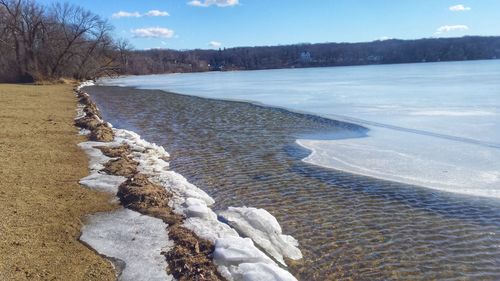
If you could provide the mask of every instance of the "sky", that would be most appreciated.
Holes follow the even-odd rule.
[[[299,43],[347,42],[362,42],[391,39],[412,39],[436,37],[458,37],[468,35],[500,35],[500,0],[295,0],[108,0],[66,0],[69,2],[86,8],[106,19],[115,27],[114,33],[117,38],[127,38],[136,49],[168,48],[173,49],[195,49],[224,48],[244,46],[281,45]],[[40,0],[47,4],[58,0]]]

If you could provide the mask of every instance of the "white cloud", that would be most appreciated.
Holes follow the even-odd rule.
[[[137,12],[131,12],[119,11],[119,12],[112,14],[113,19],[114,18],[131,17],[141,17],[141,14]]]
[[[212,41],[207,44],[213,48],[220,48],[222,45],[222,43],[217,41]]]
[[[189,2],[188,1],[188,5],[199,7],[208,7],[214,5],[219,7],[223,7],[234,6],[239,4],[239,0],[193,0]]]
[[[152,17],[169,16],[169,13],[165,11],[155,10],[151,10],[146,13],[142,14],[138,12],[132,12],[120,11],[111,15],[113,16],[111,17],[115,18],[134,17],[138,18],[143,16]]]
[[[147,28],[144,28],[134,29],[130,31],[134,34],[134,37],[145,38],[172,38],[174,35],[174,31],[170,29],[166,28],[156,27],[151,27]]]
[[[464,6],[463,4],[457,4],[459,5],[450,6],[449,9],[450,11],[457,12],[470,11],[471,9],[471,7]]]
[[[148,12],[144,14],[144,16],[157,17],[165,16],[169,16],[169,13],[165,11],[155,10],[152,10],[148,11]]]
[[[465,31],[469,30],[469,27],[465,25],[445,25],[440,27],[436,30],[435,34],[441,34],[449,32],[458,31]]]

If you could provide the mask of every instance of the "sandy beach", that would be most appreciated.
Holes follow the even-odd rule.
[[[115,274],[111,264],[78,241],[83,218],[86,214],[111,210],[115,207],[109,203],[110,195],[86,189],[78,184],[78,180],[88,174],[86,156],[76,145],[85,139],[77,135],[77,130],[72,123],[75,116],[76,99],[70,85],[42,86],[0,84],[0,185],[0,256],[0,280],[115,280]]]

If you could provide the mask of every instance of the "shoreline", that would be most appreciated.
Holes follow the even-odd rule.
[[[178,174],[168,169],[168,154],[163,148],[142,140],[139,135],[127,130],[116,129],[102,120],[97,108],[88,95],[78,90],[87,84],[83,83],[76,91],[82,104],[76,123],[85,129],[82,133],[89,135],[91,141],[79,144],[90,157],[91,176],[82,179],[81,183],[90,188],[103,188],[107,180],[109,191],[116,191],[121,202],[125,207],[162,220],[166,225],[168,235],[174,246],[162,252],[169,264],[169,273],[179,280],[189,280],[196,276],[211,276],[207,280],[261,280],[266,277],[272,280],[297,280],[285,270],[286,266],[284,258],[298,259],[302,258],[297,242],[293,237],[281,234],[281,229],[275,218],[265,210],[245,207],[239,208],[230,208],[217,214],[209,208],[214,202],[212,198]],[[206,273],[193,272],[192,268]],[[121,151],[117,155],[110,151]],[[116,169],[110,167],[117,163]],[[95,248],[100,246],[90,243]],[[180,259],[181,263],[173,262]],[[82,237],[86,235],[85,230]]]
[[[115,280],[116,276],[111,263],[78,241],[82,224],[82,217],[88,214],[113,210],[117,206],[109,203],[109,195],[87,189],[78,184],[78,180],[87,173],[86,167],[80,164],[86,161],[86,155],[75,145],[82,140],[73,124],[75,100],[71,85],[54,85],[50,86],[6,84],[0,84],[0,102],[2,106],[0,117],[0,151],[2,155],[0,162],[0,203],[2,207],[0,211],[0,249],[2,253],[0,260],[0,279],[5,280],[41,279],[48,280]]]

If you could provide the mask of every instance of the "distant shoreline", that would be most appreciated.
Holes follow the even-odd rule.
[[[388,39],[390,40],[356,43],[329,43],[299,44],[272,46],[240,47],[227,48],[216,50],[197,49],[189,50],[156,49],[146,50],[132,50],[127,55],[128,63],[119,74],[145,75],[150,74],[181,73],[217,71],[253,70],[349,66],[398,64],[407,63],[436,62],[465,61],[500,59],[500,36],[466,36],[454,38],[428,38],[412,40]],[[144,65],[144,61],[149,61],[148,66]]]
[[[262,69],[239,69],[219,71],[217,70],[197,71],[189,72],[168,72],[162,73],[140,74],[123,74],[115,76],[103,76],[95,79],[98,81],[104,79],[115,79],[129,77],[147,76],[166,75],[190,74],[213,73],[218,73],[222,72],[226,73],[237,72],[247,72],[266,71],[289,70],[298,69],[296,70],[305,69],[338,68],[372,67],[384,66],[401,65],[409,65],[430,64],[453,63],[469,62],[486,61],[493,61],[500,60],[500,57],[493,59],[479,59],[443,61],[417,62],[404,62],[398,63],[376,64],[367,64],[349,65],[327,66],[317,66],[295,67],[290,67]]]

